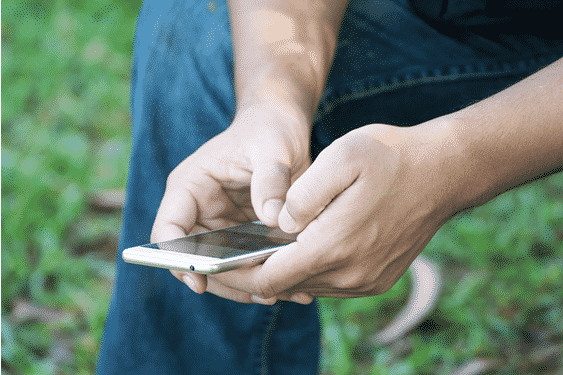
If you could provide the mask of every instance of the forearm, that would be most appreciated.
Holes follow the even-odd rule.
[[[426,156],[440,159],[440,166],[436,168],[444,177],[442,196],[448,196],[448,188],[455,194],[451,197],[454,209],[458,210],[481,204],[510,189],[534,179],[559,171],[563,165],[563,58],[514,85],[486,99],[459,111],[422,125],[423,137],[433,145],[426,148]]]
[[[238,109],[257,104],[268,103],[282,108],[310,125],[312,118],[320,100],[335,52],[339,27],[346,7],[347,0],[267,0],[263,1],[229,0],[229,6],[234,54],[235,76],[235,90]]]

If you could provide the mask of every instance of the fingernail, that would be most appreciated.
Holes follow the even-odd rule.
[[[297,226],[295,220],[291,217],[287,211],[287,208],[285,208],[280,212],[279,224],[281,229],[288,233],[293,233],[296,229]],[[284,228],[281,228],[282,224]]]
[[[183,282],[192,290],[195,291],[195,283],[193,279],[187,275],[184,275],[182,278]]]
[[[289,220],[288,219],[287,230],[287,231],[291,233],[295,232],[296,228],[296,224],[294,220],[293,222],[293,219]]]
[[[255,303],[266,305],[271,305],[275,303],[277,301],[274,298],[272,302],[272,298],[268,299],[264,299],[254,295],[252,295],[251,298],[251,300]]]
[[[271,220],[275,220],[278,216],[283,206],[283,201],[279,199],[269,199],[271,200],[266,201],[263,207],[263,210],[264,216]]]
[[[293,302],[306,305],[311,303],[312,301],[312,297],[308,295],[300,294],[295,294],[297,295],[293,295],[290,300]]]

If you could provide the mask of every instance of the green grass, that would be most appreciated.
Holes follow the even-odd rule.
[[[88,193],[95,189],[125,187],[130,146],[129,81],[133,32],[140,1],[35,1],[23,3],[3,1],[2,5],[2,374],[93,374],[114,274],[112,258],[87,251],[113,245],[106,238],[117,238],[120,221],[119,213],[94,213],[87,204]],[[505,193],[486,205],[464,213],[445,224],[423,252],[441,268],[445,282],[436,310],[416,329],[393,346],[377,347],[369,339],[388,323],[406,301],[410,288],[408,272],[389,292],[381,296],[349,300],[321,299],[321,313],[323,325],[323,370],[325,374],[446,374],[475,357],[502,359],[500,371],[508,373],[555,373],[561,364],[532,360],[528,353],[546,344],[563,342],[563,173]],[[14,305],[22,299],[66,313],[62,319],[14,319]],[[69,340],[71,355],[59,364],[52,352],[59,342]]]
[[[118,236],[119,215],[97,215],[89,211],[86,198],[91,190],[105,188],[124,188],[130,147],[129,92],[132,43],[136,17],[141,1],[45,1],[27,2],[3,1],[2,6],[2,369],[14,374],[93,373],[113,280],[114,264],[95,253],[77,257],[77,249],[97,246],[109,234]],[[12,311],[18,299],[30,300],[39,305],[52,307],[67,312],[70,318],[62,321],[12,320]],[[72,356],[62,367],[54,363],[53,346],[63,339],[70,339]]]
[[[549,367],[548,361],[534,363],[529,356],[530,352],[551,342],[560,343],[563,338],[563,300],[561,291],[563,284],[563,173],[506,193],[485,205],[459,215],[443,226],[423,252],[441,268],[445,282],[436,310],[416,329],[405,340],[411,348],[411,353],[399,353],[396,348],[370,346],[368,338],[384,326],[389,317],[385,310],[395,313],[398,305],[403,304],[408,294],[408,283],[401,279],[386,295],[347,301],[324,299],[325,340],[330,354],[325,360],[325,366],[335,374],[360,373],[393,374],[397,373],[428,374],[449,374],[460,365],[474,358],[497,358],[503,361],[500,369],[508,373],[554,373],[557,366],[561,372],[561,363]],[[540,340],[532,338],[534,331],[545,330],[547,338]]]

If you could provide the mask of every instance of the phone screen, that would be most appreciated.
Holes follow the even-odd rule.
[[[143,245],[142,247],[172,251],[188,254],[192,254],[223,259],[261,250],[277,247],[296,241],[297,234],[288,234],[276,228],[270,228],[262,224],[251,223],[242,225],[226,228],[158,243]]]

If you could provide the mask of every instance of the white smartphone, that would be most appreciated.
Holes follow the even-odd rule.
[[[257,221],[246,224],[234,226],[196,234],[164,242],[143,245],[125,249],[122,254],[123,260],[128,263],[207,274],[223,272],[242,267],[255,265],[263,262],[272,254],[284,246],[295,241],[298,234],[288,234],[277,228],[270,228]]]

